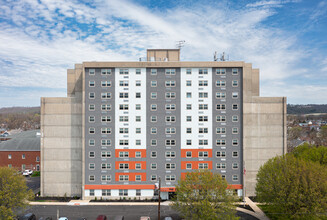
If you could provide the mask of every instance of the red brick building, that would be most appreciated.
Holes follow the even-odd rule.
[[[31,169],[35,171],[40,170],[40,134],[39,130],[34,130],[30,131],[25,131],[8,137],[10,140],[0,142],[0,166],[4,166],[17,168],[18,170],[22,171],[26,169]]]

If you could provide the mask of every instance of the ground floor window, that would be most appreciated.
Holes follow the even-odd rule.
[[[90,189],[90,196],[94,196],[95,194],[93,189]]]
[[[122,190],[121,188],[119,191],[119,196],[128,196],[128,190],[126,189]]]
[[[141,196],[141,191],[142,190],[138,189],[136,191],[136,196]]]
[[[102,192],[102,196],[111,196],[111,190],[109,189],[103,189]]]
[[[40,167],[38,163],[36,166],[36,170],[39,171],[40,171]]]

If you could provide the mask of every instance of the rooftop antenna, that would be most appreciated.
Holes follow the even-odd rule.
[[[217,55],[217,51],[215,51],[214,54],[214,61],[218,61]]]
[[[226,58],[226,56],[225,52],[223,52],[220,57],[220,61],[224,61],[229,60],[229,54]]]
[[[181,41],[177,41],[176,46],[180,51],[181,49],[184,45],[185,44],[185,40],[179,40]]]

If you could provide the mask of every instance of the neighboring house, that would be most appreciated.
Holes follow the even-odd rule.
[[[30,131],[26,131],[13,135],[7,137],[11,138],[6,141],[0,142],[0,166],[4,166],[17,168],[18,170],[22,171],[26,169],[30,169],[36,171],[40,170],[40,130],[32,130]]]
[[[199,169],[208,169],[219,174],[228,181],[230,189],[234,189],[239,195],[255,196],[256,175],[261,165],[273,156],[286,154],[286,97],[259,97],[259,69],[253,69],[251,64],[242,62],[195,61],[191,62],[180,61],[180,51],[176,49],[155,49],[147,51],[147,62],[86,62],[75,65],[75,69],[67,70],[67,98],[41,98],[41,150],[42,154],[41,196],[80,196],[89,200],[97,196],[105,198],[134,197],[152,198],[155,193],[155,185],[161,178],[161,198],[168,198],[170,192],[174,192],[179,179],[184,177],[187,173]]]

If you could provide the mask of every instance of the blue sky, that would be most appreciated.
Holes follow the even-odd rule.
[[[128,60],[133,61],[145,56],[146,48],[175,48],[176,41],[185,40],[185,45],[182,50],[182,60],[193,61],[212,60],[214,51],[227,53],[232,61],[240,60],[252,63],[254,68],[260,68],[261,87],[260,91],[262,96],[286,96],[290,104],[327,104],[327,0],[212,0],[193,1],[189,0],[170,1],[166,0],[141,0],[137,1],[117,0],[75,1],[45,0],[0,0],[0,107],[19,106],[39,106],[41,97],[66,97],[66,70],[74,68],[74,64],[86,61],[107,61]]]

